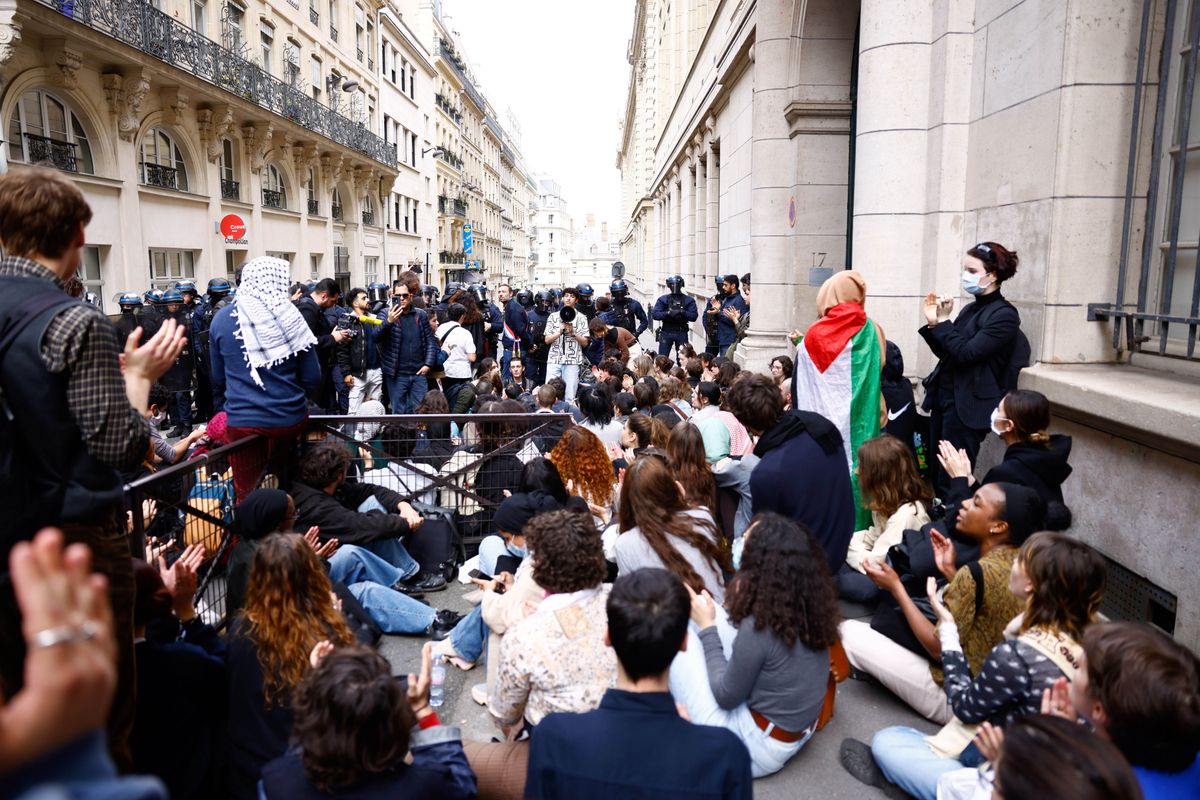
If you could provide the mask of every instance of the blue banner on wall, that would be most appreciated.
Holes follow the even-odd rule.
[[[468,255],[473,253],[473,228],[469,223],[463,226],[463,252]]]

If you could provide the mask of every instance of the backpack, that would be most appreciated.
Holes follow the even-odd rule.
[[[1032,354],[1030,342],[1022,329],[1018,327],[1011,348],[1006,355],[1001,354],[993,358],[990,364],[1000,389],[1004,394],[1017,388],[1020,372],[1031,364]],[[976,318],[977,326],[976,330],[985,326],[987,321],[996,309],[1003,307],[1001,303],[989,304]],[[1004,301],[1010,307],[1011,303]]]
[[[444,341],[453,329],[449,325],[462,326],[457,323],[446,323],[446,330],[444,334],[439,336],[435,333],[435,338],[439,346],[435,352],[435,358],[432,367],[432,372],[442,372],[450,354],[443,346]]]
[[[205,467],[199,467],[196,474],[197,482],[188,492],[186,505],[188,509],[185,518],[183,536],[185,545],[203,543],[210,558],[217,553],[225,529],[232,523],[235,500],[232,469],[223,474],[209,476]],[[221,520],[224,526],[213,523],[213,519]]]

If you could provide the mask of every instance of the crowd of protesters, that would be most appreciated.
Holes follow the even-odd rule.
[[[675,275],[647,314],[620,278],[601,297],[587,284],[538,291],[457,283],[440,292],[409,271],[389,285],[294,284],[287,261],[255,257],[200,296],[193,283],[121,298],[117,324],[69,293],[91,213],[77,187],[51,170],[27,169],[0,176],[0,472],[8,511],[0,541],[0,796],[34,798],[751,797],[754,779],[778,772],[831,720],[840,679],[874,680],[942,729],[932,736],[901,726],[841,744],[840,762],[851,775],[896,797],[1175,798],[1200,794],[1200,661],[1155,626],[1103,619],[1106,560],[1072,535],[1062,487],[1071,474],[1069,438],[1052,432],[1048,400],[1015,384],[1029,354],[1017,311],[999,290],[1017,272],[1017,253],[990,241],[965,252],[961,288],[974,299],[953,317],[954,295],[927,295],[921,335],[937,358],[919,415],[899,351],[867,313],[867,282],[843,270],[820,287],[814,324],[792,334],[762,374],[741,368],[738,347],[750,324],[750,275],[725,275],[699,304]],[[123,483],[228,444],[232,508],[223,558],[184,540],[133,553],[129,540],[167,510],[124,507]],[[493,741],[469,741],[437,715],[443,665],[484,668],[470,692],[496,722]],[[382,633],[429,638],[412,674],[397,676],[375,648]],[[473,569],[466,616],[430,604],[459,570]],[[227,592],[223,618],[197,600],[198,576],[220,573]],[[999,464],[979,470],[979,446],[990,430],[1006,447]],[[654,327],[658,356],[641,345]]]

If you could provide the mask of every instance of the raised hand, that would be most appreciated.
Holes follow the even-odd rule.
[[[956,624],[956,620],[943,603],[937,592],[937,582],[935,578],[931,576],[927,580],[926,588],[929,601],[939,624],[947,623]]]
[[[407,698],[411,709],[418,718],[432,713],[429,702],[429,692],[431,684],[432,656],[432,642],[426,642],[422,649],[420,674],[409,673],[407,677]]]
[[[899,576],[891,566],[881,559],[872,559],[868,558],[861,561],[866,575],[880,588],[893,593],[902,590],[902,585]]]
[[[938,444],[938,459],[943,469],[950,478],[972,478],[972,467],[969,456],[964,449],[956,449],[951,442],[942,439]]]
[[[1050,687],[1044,690],[1041,705],[1041,713],[1060,717],[1072,721],[1077,720],[1077,713],[1070,698],[1069,682],[1066,677],[1059,677]]]
[[[334,646],[329,640],[321,640],[315,644],[310,652],[309,657],[310,664],[313,668],[317,668],[323,659],[334,650]]]
[[[686,588],[691,600],[691,618],[701,630],[714,625],[716,620],[716,614],[715,605],[710,594],[705,589],[698,593],[685,583]]]
[[[952,581],[957,571],[956,560],[956,546],[954,542],[934,528],[930,529],[931,544],[933,549],[935,564],[947,581]]]

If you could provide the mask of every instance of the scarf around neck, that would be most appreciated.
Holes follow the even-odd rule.
[[[236,337],[241,341],[252,378],[259,387],[265,386],[257,370],[272,367],[316,344],[316,339],[300,312],[291,301],[288,292],[290,284],[290,265],[284,260],[268,257],[259,257],[251,260],[245,264],[234,302],[233,316],[237,321]]]

